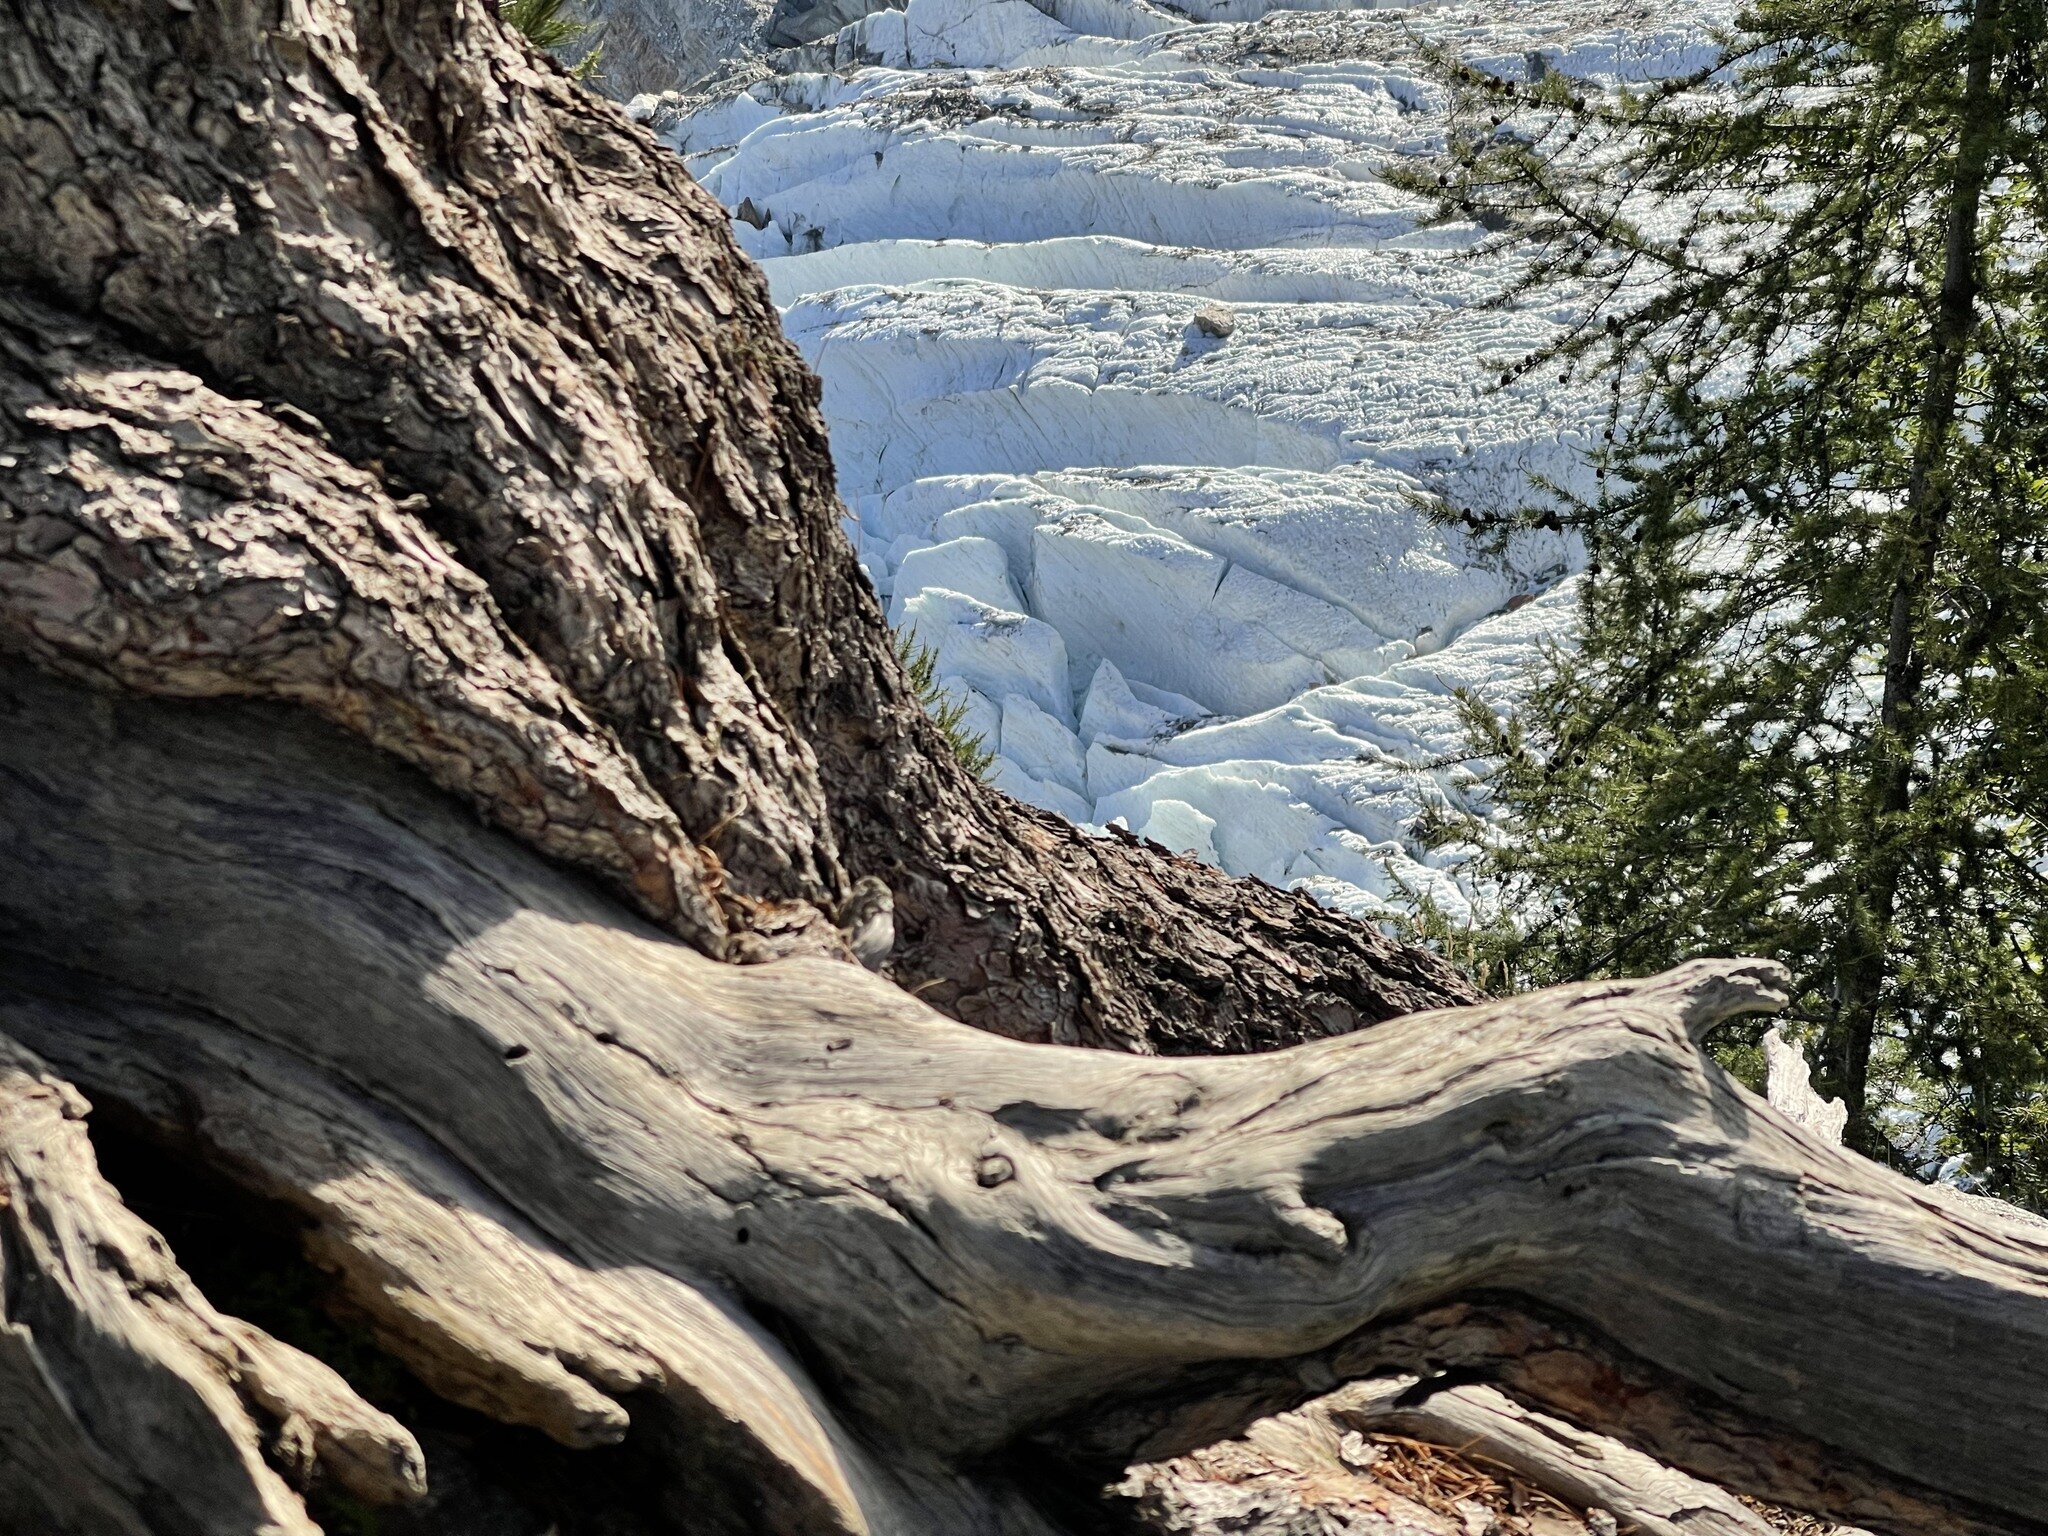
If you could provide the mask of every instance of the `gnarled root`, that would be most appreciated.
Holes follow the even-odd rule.
[[[1016,1044],[962,1028],[852,965],[804,959],[725,967],[647,932],[345,740],[315,742],[260,709],[115,703],[86,710],[63,684],[7,674],[0,734],[10,881],[0,905],[23,950],[120,995],[201,1007],[228,1040],[260,1040],[333,1098],[325,1122],[394,1123],[500,1202],[495,1228],[605,1277],[705,1296],[704,1316],[772,1315],[806,1367],[751,1339],[819,1430],[752,1425],[794,1478],[878,1528],[926,1521],[944,1479],[1060,1416],[1155,1392],[1208,1362],[1288,1359],[1324,1351],[1376,1320],[1481,1286],[1518,1291],[1597,1324],[1625,1347],[1736,1405],[1922,1482],[2026,1518],[2045,1512],[2029,1410],[2048,1359],[2048,1247],[2036,1229],[1949,1204],[1788,1124],[1710,1065],[1695,1037],[1722,1016],[1773,1001],[1776,973],[1757,963],[1698,965],[1649,981],[1581,986],[1410,1020],[1260,1058],[1152,1060]],[[602,1307],[624,1320],[596,1339],[513,1309],[507,1339],[532,1338],[589,1396],[542,1364],[468,1398],[576,1433],[606,1434],[615,1383],[660,1378],[709,1398],[682,1346],[640,1338],[616,1291]],[[381,1195],[322,1216],[328,1263],[374,1270],[404,1243],[348,1211]],[[95,1092],[150,1103],[118,1067],[149,1033],[134,1023],[102,1030],[104,1062],[64,1059]],[[434,1229],[485,1276],[498,1238]],[[362,1155],[414,1189],[444,1188],[387,1148]],[[431,1330],[393,1315],[394,1346],[432,1353]],[[1930,1444],[1919,1425],[1961,1414],[1970,1432]],[[1958,1392],[1953,1339],[1974,1341],[1968,1400]],[[710,1368],[749,1336],[744,1327],[705,1346]],[[841,1487],[810,1469],[819,1446],[837,1455]],[[419,1257],[407,1286],[450,1289]],[[50,987],[17,966],[16,991],[45,997]],[[291,1103],[281,1078],[254,1098]],[[205,1072],[153,1066],[165,1083]]]
[[[301,1486],[319,1475],[371,1504],[401,1501],[425,1492],[420,1450],[401,1426],[360,1399],[328,1366],[211,1307],[152,1230],[134,1216],[101,1176],[84,1128],[85,1102],[30,1052],[0,1033],[0,1478],[0,1509],[7,1529],[95,1535],[177,1529],[318,1534],[282,1473]]]

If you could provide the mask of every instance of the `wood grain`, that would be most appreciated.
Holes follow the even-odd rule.
[[[273,710],[80,700],[67,686],[12,671],[0,719],[9,883],[0,904],[19,951],[144,996],[169,991],[407,1124],[586,1268],[646,1267],[777,1317],[828,1377],[815,1385],[841,1424],[905,1465],[963,1467],[1062,1413],[1149,1390],[1197,1362],[1296,1356],[1325,1348],[1378,1318],[1483,1285],[1520,1291],[1585,1318],[1642,1356],[1742,1407],[1925,1483],[2033,1519],[2044,1513],[2039,1441],[2029,1415],[2048,1356],[2048,1247],[2036,1228],[1963,1209],[1799,1130],[1712,1067],[1695,1035],[1729,1012],[1773,1004],[1776,972],[1756,962],[1714,965],[1394,1021],[1366,1033],[1257,1058],[1152,1060],[1015,1043],[963,1028],[852,965],[800,958],[735,969],[646,930],[345,739],[320,740]],[[1968,1423],[1970,1433],[1929,1442],[1927,1422]],[[1956,1340],[1970,1341],[1967,1396],[1955,1373]]]

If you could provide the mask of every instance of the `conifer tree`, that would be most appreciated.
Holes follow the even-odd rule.
[[[1872,1079],[1915,1082],[1956,1150],[1997,1187],[2037,1199],[2048,1184],[2042,1090],[2048,1059],[2048,835],[2048,278],[2043,0],[1758,0],[1695,74],[1645,87],[1601,89],[1549,69],[1516,83],[1444,60],[1462,125],[1441,165],[1413,178],[1456,216],[1480,216],[1527,257],[1511,294],[1568,295],[1577,323],[1508,370],[1602,378],[1613,401],[1594,492],[1548,486],[1535,505],[1467,520],[1498,536],[1536,520],[1583,536],[1582,635],[1510,721],[1470,711],[1492,770],[1484,859],[1506,900],[1505,961],[1525,981],[1648,971],[1699,952],[1758,951],[1790,962],[1800,983],[1795,1015],[1818,1039],[1823,1086],[1848,1100],[1857,1145],[1890,1151]]]

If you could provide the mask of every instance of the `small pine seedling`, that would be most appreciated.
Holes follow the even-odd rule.
[[[936,672],[937,654],[933,648],[919,642],[910,630],[896,632],[895,648],[921,704],[943,733],[959,762],[978,778],[986,778],[996,758],[981,735],[969,731],[965,725],[966,705],[950,696],[941,685]]]
[[[596,24],[571,12],[572,0],[500,0],[499,16],[509,26],[537,48],[551,53],[574,44],[596,30]],[[596,75],[603,53],[602,47],[591,47],[569,68],[572,77],[587,82]]]

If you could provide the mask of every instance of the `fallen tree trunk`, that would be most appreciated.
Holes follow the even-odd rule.
[[[2033,1412],[2048,1351],[2048,1245],[2027,1227],[1955,1211],[1888,1172],[1806,1137],[1709,1065],[1694,1036],[1726,1015],[1776,1002],[1769,966],[1716,966],[1389,1022],[1363,1034],[1264,1057],[1161,1061],[1016,1044],[964,1029],[849,964],[801,958],[733,968],[662,940],[351,745],[258,710],[81,701],[68,686],[16,671],[6,681],[0,769],[10,790],[3,913],[19,955],[6,1027],[94,1093],[115,1097],[321,1221],[317,1243],[393,1349],[427,1380],[478,1379],[466,1399],[574,1439],[623,1421],[621,1393],[642,1382],[734,1424],[823,1529],[1001,1529],[1013,1516],[962,1479],[973,1466],[1058,1416],[1158,1390],[1198,1363],[1307,1355],[1393,1313],[1480,1286],[1508,1287],[1590,1319],[1626,1347],[1737,1404],[1925,1483],[2029,1519],[2046,1514]],[[533,1317],[488,1253],[511,1248],[525,1265],[565,1266],[563,1317]],[[467,1214],[428,1226],[381,1184]],[[764,1316],[797,1345],[803,1366],[752,1320]],[[314,1158],[334,1146],[360,1193]],[[1971,1340],[1967,1395],[1957,1383],[1957,1339]],[[111,1020],[50,1026],[58,1006]]]
[[[1760,1516],[1720,1489],[1673,1471],[1623,1444],[1523,1408],[1497,1390],[1479,1385],[1448,1386],[1433,1392],[1421,1378],[1392,1377],[1354,1384],[1313,1405],[1309,1415],[1351,1431],[1388,1431],[1458,1448],[1468,1458],[1522,1477],[1584,1509],[1605,1511],[1619,1524],[1649,1536],[1769,1536],[1770,1528]]]
[[[1777,1001],[1771,968],[1740,962],[1486,1005],[1443,964],[1293,896],[1022,809],[967,776],[916,704],[837,523],[816,393],[714,206],[647,137],[519,48],[477,0],[0,0],[0,600],[0,1038],[0,1146],[9,1157],[0,1423],[34,1412],[44,1435],[0,1434],[0,1524],[58,1492],[81,1530],[307,1530],[294,1481],[400,1501],[418,1492],[416,1448],[379,1408],[202,1296],[94,1169],[69,1081],[164,1152],[292,1218],[303,1253],[433,1398],[578,1451],[637,1446],[709,1530],[1027,1535],[1053,1530],[1033,1436],[1089,1422],[1099,1459],[1139,1455],[1164,1403],[1228,1389],[1280,1408],[1384,1368],[1414,1309],[1484,1289],[1533,1298],[1720,1405],[1684,1425],[1777,1425],[1870,1466],[1859,1495],[1897,1528],[1972,1500],[1958,1527],[1988,1534],[2048,1517],[2033,1409],[2048,1360],[2048,1243],[1994,1210],[1948,1204],[1791,1126],[1712,1067],[1697,1039],[1720,1018]],[[185,1460],[132,1425],[179,1409]],[[1786,1466],[1726,1452],[1774,1494]],[[1310,1043],[1242,1060],[1171,1054]]]
[[[1405,1536],[1414,1525],[1433,1536],[1460,1536],[1475,1523],[1499,1516],[1477,1500],[1441,1497],[1416,1510],[1403,1510],[1369,1474],[1388,1462],[1390,1444],[1447,1448],[1454,1459],[1490,1481],[1535,1488],[1558,1502],[1551,1511],[1583,1511],[1570,1536],[1610,1536],[1623,1529],[1649,1536],[1773,1536],[1762,1515],[1726,1492],[1661,1464],[1627,1445],[1525,1408],[1490,1386],[1436,1384],[1412,1375],[1358,1381],[1294,1410],[1257,1421],[1243,1439],[1203,1449],[1191,1457],[1137,1468],[1116,1491],[1137,1503],[1152,1528],[1165,1532],[1204,1530],[1219,1523],[1207,1510],[1230,1509],[1228,1529],[1254,1536],[1321,1536],[1321,1520],[1333,1505],[1367,1536]]]

